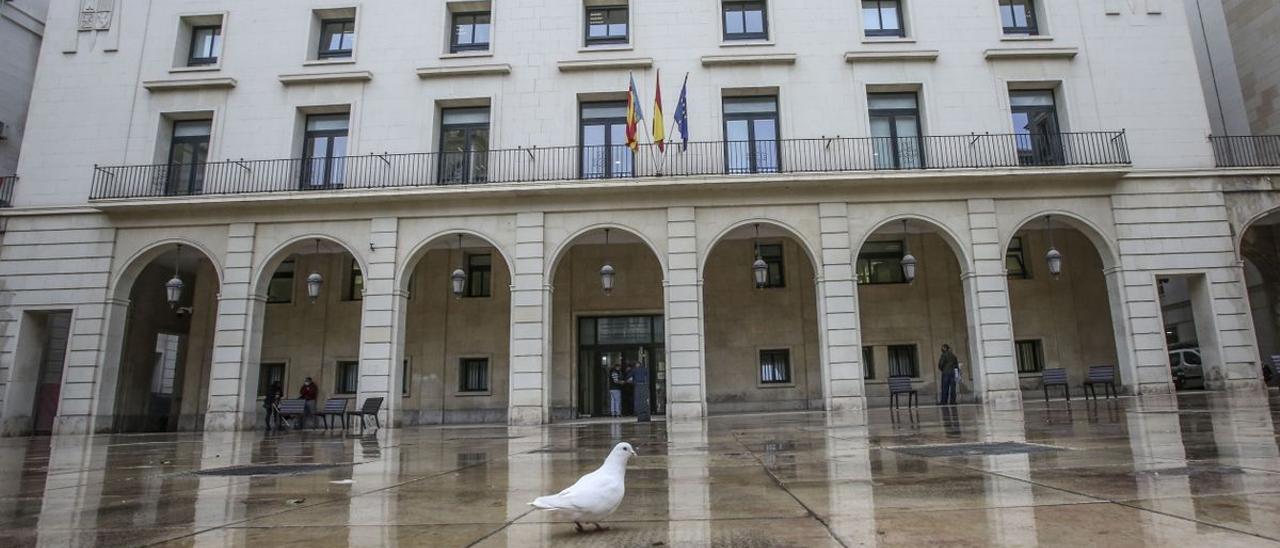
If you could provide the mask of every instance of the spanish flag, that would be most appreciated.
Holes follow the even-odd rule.
[[[665,134],[664,119],[660,81],[660,70],[658,70],[655,85],[655,97],[654,116],[652,132],[653,132],[653,141],[657,146],[660,152],[665,153]]]
[[[645,119],[642,109],[633,74],[630,79],[630,86],[628,92],[628,99],[626,131],[627,146],[634,152],[638,151],[639,143],[638,124]]]

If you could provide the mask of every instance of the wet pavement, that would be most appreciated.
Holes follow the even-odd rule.
[[[1270,393],[1189,393],[1174,397],[1128,398],[1106,403],[1028,401],[1024,410],[1002,411],[976,405],[891,412],[881,408],[860,416],[801,413],[717,417],[694,423],[590,423],[527,427],[478,426],[405,428],[364,436],[317,432],[270,434],[258,432],[0,439],[0,546],[50,545],[279,546],[793,546],[1166,545],[1223,547],[1280,545],[1280,394]],[[558,491],[598,465],[615,441],[632,441],[639,453],[628,470],[626,498],[604,532],[582,534],[525,504],[537,496]],[[254,470],[245,465],[278,465]]]

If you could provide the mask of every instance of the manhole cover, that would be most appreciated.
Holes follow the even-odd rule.
[[[194,474],[208,476],[264,476],[297,475],[316,472],[338,467],[340,464],[264,464],[262,465],[249,465],[218,468],[195,471]]]
[[[1012,442],[995,442],[993,443],[976,443],[941,445],[888,448],[894,451],[910,455],[929,458],[938,457],[979,456],[1022,454],[1038,453],[1062,450],[1058,447]]]

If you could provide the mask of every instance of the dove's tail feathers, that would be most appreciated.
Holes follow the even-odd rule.
[[[563,507],[562,506],[559,500],[559,496],[546,496],[540,497],[529,503],[529,505],[535,508],[545,510],[551,510]]]

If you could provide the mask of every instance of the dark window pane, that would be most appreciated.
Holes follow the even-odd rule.
[[[1016,341],[1015,345],[1016,349],[1017,364],[1019,373],[1035,373],[1043,371],[1044,367],[1041,341],[1037,340],[1025,340],[1023,341]]]
[[[892,345],[888,347],[889,369],[889,377],[905,376],[914,378],[920,376],[915,345]]]
[[[870,346],[862,346],[862,355],[864,370],[864,379],[876,379],[874,357],[874,348]]]
[[[900,263],[904,253],[905,246],[902,241],[865,242],[859,253],[856,265],[858,283],[863,285],[878,284],[907,283]]]
[[[780,170],[778,119],[777,98],[772,96],[760,97],[735,97],[725,98],[723,106],[725,121],[725,151],[726,171],[731,173],[775,172]]]
[[[188,64],[193,66],[213,64],[217,63],[221,48],[222,42],[220,26],[200,26],[192,28],[192,39],[189,54]]]
[[[1026,267],[1025,252],[1023,248],[1023,242],[1021,237],[1014,237],[1011,241],[1009,248],[1006,254],[1006,267],[1008,278],[1029,278],[1029,273]]]
[[[780,244],[763,244],[758,246],[761,259],[764,260],[768,268],[767,280],[764,287],[768,288],[779,287],[785,287],[783,246]]]
[[[488,370],[488,358],[464,358],[460,360],[459,383],[459,392],[487,392],[489,389]]]
[[[289,303],[292,299],[294,276],[296,262],[292,259],[288,259],[281,263],[281,264],[273,274],[268,286],[267,303]]]
[[[484,12],[482,13],[461,13],[453,15],[453,29],[451,43],[451,52],[474,50],[487,50],[490,42],[490,13]]]
[[[442,111],[440,172],[442,182],[448,184],[485,182],[487,178],[489,141],[489,108],[463,108],[461,109],[446,109]]]
[[[347,283],[346,300],[363,300],[364,278],[358,262],[353,257],[349,262],[350,264],[347,279]]]
[[[791,370],[789,360],[789,350],[785,349],[760,351],[760,383],[765,384],[787,384],[791,382]]]
[[[468,254],[467,259],[467,276],[466,297],[488,297],[491,293],[491,254]]]
[[[260,368],[258,391],[258,397],[267,397],[269,388],[274,382],[280,382],[283,389],[285,364],[281,363],[261,363]]]
[[[346,19],[342,20],[328,20],[322,21],[318,57],[323,58],[337,58],[350,57],[352,53],[355,39],[354,20]]]
[[[335,381],[335,393],[340,394],[355,394],[358,392],[359,376],[359,363],[356,361],[342,361],[337,363],[337,377]]]

